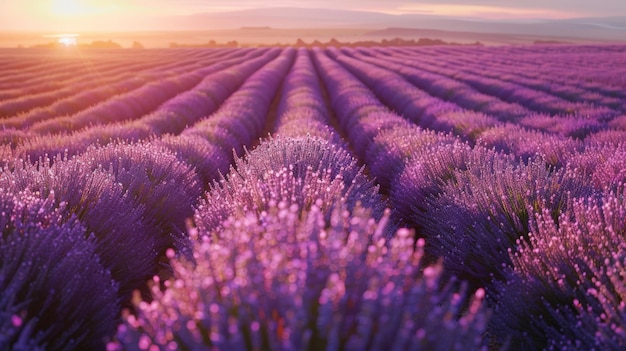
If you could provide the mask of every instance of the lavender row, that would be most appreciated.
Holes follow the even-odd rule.
[[[20,84],[12,82],[1,92],[0,111],[2,117],[13,116],[32,108],[45,105],[60,98],[68,96],[75,92],[85,88],[90,88],[111,81],[111,77],[121,73],[127,73],[131,70],[140,70],[155,66],[153,62],[139,62],[135,63],[129,62],[120,67],[119,62],[102,63],[98,62],[87,66],[83,64],[67,67],[60,74],[50,74],[46,71],[37,74],[37,78]]]
[[[461,299],[456,299],[459,293],[450,284],[439,290],[441,266],[429,266],[420,274],[423,242],[418,242],[414,254],[414,243],[408,231],[402,231],[388,243],[388,250],[379,235],[385,223],[376,224],[366,213],[357,211],[351,215],[335,212],[328,228],[320,211],[313,207],[302,217],[297,208],[279,204],[265,213],[228,221],[220,232],[221,240],[207,240],[208,233],[200,232],[202,239],[194,248],[197,265],[171,256],[176,278],[165,282],[166,291],[159,290],[160,279],[153,280],[154,303],[136,303],[137,317],[127,314],[117,332],[118,342],[107,345],[113,350],[174,349],[301,350],[307,349],[322,350],[383,349],[475,350],[486,349],[482,336],[487,317],[482,300],[482,291],[477,292],[468,308],[459,319],[453,317],[462,313]]]
[[[213,66],[215,73],[207,75],[199,84],[192,89],[180,94],[164,103],[155,111],[138,119],[99,126],[90,127],[68,135],[64,134],[50,136],[30,137],[26,134],[22,136],[18,145],[12,152],[14,158],[37,160],[41,156],[62,154],[73,155],[82,153],[91,145],[105,145],[110,142],[120,140],[131,142],[147,139],[169,133],[178,134],[186,127],[195,123],[211,114],[221,105],[223,101],[239,87],[246,78],[277,54],[268,53],[256,58],[264,51],[249,51],[246,55],[221,62]]]
[[[625,72],[622,68],[625,62],[621,56],[610,50],[605,52],[599,47],[589,48],[597,52],[577,53],[577,49],[583,50],[579,47],[572,47],[573,51],[563,54],[553,53],[547,56],[544,54],[526,55],[520,52],[515,56],[504,54],[502,58],[506,59],[503,63],[504,68],[509,68],[509,72],[516,72],[523,69],[525,75],[533,76],[545,81],[560,84],[562,89],[568,90],[572,87],[579,87],[591,93],[597,93],[612,101],[616,98],[623,100],[626,96],[617,81],[611,83],[612,79],[607,77],[605,67],[613,67],[612,72],[614,78],[618,79]],[[486,59],[488,63],[501,55],[489,55]],[[545,62],[540,67],[537,62]],[[552,62],[559,62],[553,65]]]
[[[102,86],[128,77],[129,72],[140,72],[144,74],[155,71],[154,67],[159,67],[163,70],[167,68],[176,68],[180,70],[182,66],[188,66],[187,71],[191,70],[196,65],[206,65],[215,53],[209,52],[206,58],[183,57],[178,60],[178,66],[172,64],[172,58],[153,58],[140,60],[129,58],[125,61],[117,60],[106,64],[92,64],[86,67],[82,64],[75,68],[68,68],[71,78],[61,81],[55,76],[43,73],[38,80],[24,87],[4,91],[0,96],[14,97],[0,103],[0,110],[4,116],[14,116],[19,113],[28,111],[36,107],[45,106],[60,99],[70,97],[78,92]]]
[[[75,348],[104,349],[105,338],[110,337],[122,304],[126,304],[133,290],[144,288],[146,280],[164,269],[159,263],[159,257],[167,248],[184,246],[185,219],[193,214],[192,207],[201,193],[200,182],[190,166],[182,163],[165,148],[149,144],[114,144],[101,148],[90,148],[86,154],[70,159],[43,160],[34,166],[26,163],[10,172],[0,173],[0,187],[7,196],[22,200],[7,211],[8,217],[23,220],[26,224],[10,224],[3,227],[2,244],[20,246],[20,240],[28,240],[29,254],[25,256],[3,256],[0,265],[7,273],[2,282],[2,312],[10,315],[3,327],[10,337],[0,339],[3,348]],[[30,253],[38,254],[37,247],[46,247],[45,254],[31,258]],[[16,275],[14,269],[32,267]],[[99,297],[86,299],[84,294],[92,295]],[[68,264],[58,259],[63,254]],[[46,290],[30,289],[39,285]]]
[[[85,227],[95,245],[94,249],[106,270],[111,270],[110,278],[95,275],[83,276],[75,269],[99,262],[93,255],[84,262],[77,262],[64,273],[81,278],[81,283],[68,290],[66,295],[53,295],[54,306],[66,306],[68,301],[63,299],[86,291],[90,287],[96,288],[107,284],[120,297],[102,301],[93,301],[106,313],[111,312],[114,317],[119,310],[119,303],[127,300],[132,289],[141,288],[144,278],[159,273],[157,263],[161,253],[173,246],[180,250],[187,246],[184,235],[185,219],[193,214],[192,206],[199,197],[201,184],[191,166],[182,162],[164,146],[169,144],[153,142],[133,145],[113,144],[100,148],[91,147],[85,154],[69,159],[56,159],[51,166],[44,162],[37,165],[23,164],[12,172],[2,174],[2,183],[11,194],[29,190],[38,196],[51,196],[52,209],[61,213],[63,220],[78,219]],[[101,318],[97,320],[84,320],[85,316],[94,314],[88,310],[95,304],[82,305],[77,313],[63,320],[55,320],[48,307],[37,310],[36,306],[31,306],[35,313],[24,313],[32,301],[42,301],[43,296],[31,300],[8,301],[5,310],[11,313],[9,325],[2,325],[12,338],[0,341],[8,347],[41,347],[56,339],[62,340],[59,330],[71,330],[74,340],[88,340],[87,348],[104,349],[104,340],[112,334],[111,318]],[[284,74],[288,68],[293,53],[288,52],[251,77],[267,78],[272,74]],[[251,79],[249,85],[261,90],[260,80]],[[18,258],[0,263],[10,269]],[[52,281],[43,287],[53,290],[58,282]],[[25,284],[23,280],[10,280],[13,285]],[[127,235],[127,228],[133,228],[133,235]],[[70,237],[65,229],[59,236]],[[41,279],[33,275],[25,281]],[[35,211],[44,215],[49,211]],[[255,90],[248,87],[247,94]],[[275,89],[281,80],[276,79]],[[99,278],[103,281],[90,281]],[[110,294],[101,296],[110,298]]]
[[[377,338],[370,341],[345,333],[346,323],[359,324],[366,316],[358,317],[362,310],[352,308],[343,312],[342,306],[327,306],[337,318],[343,315],[345,319],[337,324],[326,324],[329,319],[318,313],[312,313],[296,319],[285,319],[283,327],[290,331],[286,334],[274,330],[276,320],[256,319],[245,313],[225,314],[218,319],[210,318],[208,310],[219,308],[225,313],[234,309],[275,310],[280,321],[298,311],[315,311],[329,272],[323,277],[313,268],[307,270],[307,276],[314,274],[320,285],[319,289],[308,284],[301,292],[276,287],[264,294],[262,285],[245,283],[256,276],[272,274],[268,265],[262,259],[273,257],[264,247],[252,248],[251,256],[262,260],[253,260],[248,268],[255,274],[225,280],[230,292],[242,296],[270,296],[282,290],[289,295],[264,302],[256,300],[216,300],[210,293],[213,289],[193,283],[197,279],[206,279],[207,272],[176,262],[178,291],[173,282],[164,294],[155,292],[159,298],[157,303],[150,306],[139,304],[141,311],[139,318],[128,318],[126,324],[117,331],[125,350],[152,346],[163,347],[253,347],[254,339],[250,334],[257,334],[260,340],[272,340],[263,347],[273,349],[300,349],[307,346],[318,349],[355,347],[359,345],[379,345],[371,347],[391,347],[396,340],[391,335],[407,335],[408,339],[401,338],[395,346],[409,345],[447,349],[456,349],[471,345],[478,349],[483,342],[480,334],[485,318],[481,317],[476,303],[469,314],[461,318],[461,325],[468,319],[476,319],[476,329],[455,328],[459,334],[447,335],[445,341],[434,326],[457,323],[443,317],[436,305],[427,305],[409,312],[419,314],[429,309],[428,325],[434,327],[422,330],[415,338],[405,327],[416,332],[415,319],[408,325],[383,331],[378,327]],[[357,204],[364,204],[372,210],[375,218],[381,218],[381,200],[366,177],[360,173],[358,166],[345,150],[326,140],[297,134],[293,138],[284,137],[264,142],[242,159],[237,160],[228,177],[212,188],[198,208],[195,220],[199,232],[212,237],[221,248],[233,248],[232,254],[241,255],[241,251],[231,244],[257,242],[252,238],[231,234],[231,223],[246,219],[243,223],[233,226],[240,232],[243,225],[249,223],[245,232],[257,233],[270,242],[292,243],[299,247],[308,237],[296,240],[281,237],[273,240],[274,217],[280,220],[275,227],[285,234],[284,213],[277,217],[273,212],[278,204],[279,208],[288,209],[299,219],[311,212],[320,221],[328,222],[344,205],[354,217],[346,218],[343,223],[365,223]],[[299,79],[298,70],[311,65],[307,54],[301,50],[292,71],[283,84],[285,90],[297,82],[302,95],[315,98],[305,101],[307,111],[312,103],[316,110],[322,107],[314,71]],[[283,304],[275,305],[273,301],[294,301],[294,295],[303,294],[311,307],[290,307],[285,311]],[[186,314],[187,300],[191,305],[202,306],[207,318]],[[348,292],[353,306],[366,296],[365,291],[356,287]],[[294,94],[282,97],[279,110],[292,111]],[[308,220],[287,234],[306,233],[316,236],[317,230],[311,232],[301,225],[312,222]],[[195,257],[208,258],[208,252],[198,251],[206,245],[195,247]],[[166,332],[169,326],[180,323],[185,326],[172,334]],[[398,306],[404,313],[390,311],[389,317],[407,314],[407,307]],[[202,301],[183,299],[175,296],[203,296]],[[363,288],[370,273],[358,273]],[[386,296],[382,291],[372,297],[375,303]],[[282,256],[287,259],[286,266],[293,266],[294,256]],[[259,220],[265,223],[256,230],[249,226]],[[451,289],[440,294],[443,300],[450,299]],[[297,115],[292,118],[308,122],[308,115]],[[201,336],[210,330],[214,330],[209,341]],[[289,247],[276,247],[281,252],[290,252]],[[346,235],[335,225],[336,235]],[[353,267],[364,267],[352,258]],[[279,133],[282,119],[285,113],[279,113]],[[377,228],[378,236],[387,231],[383,228]],[[387,280],[394,273],[386,272],[383,279]],[[361,233],[365,231],[351,227],[352,232]],[[229,258],[219,258],[217,262],[229,262]],[[208,262],[197,267],[216,266]],[[315,260],[306,267],[317,267]],[[364,243],[373,240],[364,238],[358,240]],[[459,340],[469,337],[466,345]],[[408,232],[402,232],[402,238],[407,238]],[[415,261],[413,267],[417,271],[419,264]],[[166,316],[164,311],[177,311]],[[335,333],[327,328],[337,328]],[[413,245],[409,239],[407,248]],[[438,279],[438,272],[433,278]]]
[[[229,87],[234,93],[226,99],[217,111],[200,119],[194,124],[186,128],[178,135],[166,135],[152,142],[163,146],[173,151],[180,160],[192,165],[200,178],[204,188],[208,188],[211,184],[227,172],[234,158],[233,153],[241,155],[245,147],[250,147],[264,132],[271,104],[282,80],[292,63],[295,52],[291,50],[272,49],[256,62],[247,62],[241,67],[225,74],[218,78],[228,78],[220,81],[224,84],[228,82],[236,83],[236,79],[246,79],[240,87],[233,86]],[[207,87],[213,86],[217,89],[210,93],[218,96],[223,90],[222,86],[207,81]],[[257,70],[259,64],[266,65]],[[166,123],[160,125],[165,128]]]
[[[514,347],[533,349],[567,350],[572,349],[601,350],[620,350],[626,346],[624,308],[626,301],[626,289],[622,279],[626,244],[623,219],[626,214],[626,205],[624,201],[624,188],[622,183],[618,188],[605,194],[601,197],[574,201],[569,214],[561,216],[556,220],[548,213],[539,213],[528,242],[519,241],[519,252],[512,256],[514,268],[507,272],[508,276],[507,282],[499,286],[500,301],[495,310],[492,331],[501,340],[507,340]]]
[[[77,71],[86,70],[79,59],[61,59],[57,58],[53,62],[49,61],[43,64],[35,66],[30,69],[26,69],[23,67],[16,67],[13,71],[5,72],[0,81],[0,90],[19,88],[42,80],[42,73],[46,72],[51,76],[62,80],[73,77],[68,73],[68,70],[75,70]]]
[[[462,161],[468,149],[448,144],[429,150],[429,157],[416,157],[398,179],[397,193],[391,193],[390,200],[402,198],[409,200],[397,207],[404,209],[427,238],[437,238],[432,252],[446,257],[449,271],[487,288],[487,293],[496,309],[490,329],[498,342],[516,348],[622,349],[624,319],[615,311],[623,300],[623,283],[615,283],[616,271],[600,268],[616,249],[608,249],[606,254],[575,251],[587,247],[621,247],[623,240],[605,239],[604,231],[613,232],[615,218],[619,218],[625,207],[616,201],[622,198],[619,188],[624,176],[619,170],[624,161],[622,144],[608,144],[604,157],[590,149],[585,159],[590,170],[602,169],[592,173],[597,187],[618,187],[618,193],[605,195],[604,205],[590,208],[575,204],[588,201],[595,204],[587,178],[578,167],[546,172],[544,160],[518,165],[501,157],[494,158],[487,153],[471,162]],[[433,171],[445,169],[440,166],[452,155],[458,165],[445,185],[437,184]],[[543,216],[538,229],[541,239],[526,235],[534,229],[534,216]],[[598,238],[597,244],[583,244],[579,238]],[[577,213],[577,222],[568,222],[572,213]],[[577,157],[577,152],[565,146],[564,150]],[[595,284],[587,279],[591,276],[598,277]],[[554,248],[560,251],[557,257],[553,255]],[[475,147],[474,157],[481,155]],[[582,334],[576,331],[585,326]],[[565,223],[583,223],[574,226]],[[521,138],[520,144],[529,140]]]
[[[73,95],[60,99],[44,107],[36,108],[24,113],[11,118],[6,118],[0,121],[0,126],[7,128],[25,129],[35,123],[59,116],[75,114],[85,109],[90,106],[94,106],[117,95],[129,92],[146,84],[157,80],[161,80],[167,77],[179,75],[201,67],[200,65],[207,65],[221,61],[227,60],[233,53],[224,55],[220,55],[216,57],[207,57],[200,63],[194,59],[182,60],[173,64],[161,65],[158,67],[139,72],[131,78],[125,79],[128,75],[127,71],[120,73],[119,76],[110,77],[111,81],[106,85],[87,90],[83,90]]]
[[[206,76],[224,67],[220,63],[204,66],[193,70],[187,73],[178,75],[147,84],[137,89],[110,99],[93,107],[73,115],[53,118],[33,124],[27,131],[31,134],[39,134],[43,135],[70,132],[97,125],[136,119],[153,111],[160,105],[179,94],[196,86]]]
[[[337,50],[328,50],[327,53],[343,64],[349,71],[365,83],[365,85],[373,91],[372,99],[379,99],[392,109],[419,126],[437,131],[449,132],[453,131],[466,138],[471,138],[484,129],[501,124],[494,117],[479,113],[465,110],[455,104],[437,98],[414,86],[401,76],[393,72],[365,62],[341,55]]]
[[[583,101],[623,111],[625,106],[623,99],[614,97],[617,92],[612,90],[608,96],[601,93],[596,84],[589,84],[583,79],[573,79],[564,77],[562,69],[538,67],[537,62],[544,62],[550,59],[560,60],[549,56],[534,56],[528,57],[528,62],[510,62],[513,58],[505,54],[498,55],[479,55],[480,64],[477,63],[477,58],[473,56],[459,56],[452,58],[448,57],[443,61],[429,60],[429,63],[437,65],[454,65],[458,67],[464,67],[464,70],[477,70],[488,66],[489,70],[481,71],[485,76],[515,83],[560,97],[570,101]],[[586,69],[586,65],[578,65],[567,69],[579,71]],[[415,57],[410,54],[404,57]],[[602,63],[594,62],[594,66]]]
[[[361,61],[367,62],[395,72],[417,87],[434,96],[446,101],[449,101],[463,108],[493,116],[502,121],[516,121],[519,117],[533,113],[521,105],[516,103],[508,103],[496,97],[480,93],[470,86],[454,79],[441,75],[427,72],[388,60],[377,51],[371,50],[363,50],[363,54],[359,51],[347,49],[343,49],[343,53],[351,56]],[[341,57],[340,60],[345,58]]]
[[[537,65],[537,61],[542,62],[548,61],[548,57],[538,57],[529,65],[512,63],[513,58],[509,55],[498,53],[494,55],[479,55],[475,53],[471,55],[448,57],[440,59],[425,58],[421,61],[444,68],[449,67],[463,67],[459,70],[470,72],[480,72],[484,76],[519,84],[555,95],[570,101],[591,103],[620,110],[624,103],[622,99],[614,97],[614,91],[608,96],[597,93],[590,87],[590,91],[574,87],[578,84],[582,84],[583,80],[569,80],[565,82],[557,82],[562,75],[557,72],[551,72]],[[407,60],[412,60],[416,56],[409,50],[398,49],[390,55]],[[532,80],[521,76],[533,76]],[[486,71],[484,67],[490,67]]]
[[[588,101],[583,98],[574,99],[561,94],[560,98],[556,87],[553,92],[549,92],[552,88],[546,88],[546,86],[553,87],[554,83],[547,84],[546,73],[542,74],[543,82],[542,88],[531,84],[530,85],[519,82],[520,78],[511,76],[511,72],[515,68],[510,68],[506,65],[503,74],[493,73],[485,73],[485,77],[497,80],[510,81],[514,87],[519,86],[525,89],[528,94],[537,94],[531,92],[537,90],[547,92],[550,103],[554,105],[554,110],[543,110],[544,113],[557,114],[555,113],[567,114],[590,115],[590,119],[595,115],[604,115],[608,116],[616,112],[607,106],[611,105],[615,106],[616,100],[610,96],[600,97],[593,97]],[[425,61],[430,65],[439,66],[443,69],[452,72],[457,72],[457,70],[450,71],[449,66],[464,67],[460,70],[471,75],[477,71],[482,71],[484,67],[482,63],[480,65],[475,62],[476,58],[473,58],[462,61],[446,58],[442,60],[435,60],[429,59]],[[528,106],[542,113],[539,102],[536,107]],[[568,109],[565,104],[568,99],[571,105]],[[536,71],[535,65],[529,67],[529,70]],[[562,88],[567,90],[572,89],[568,86]],[[596,102],[601,102],[602,104],[598,106]],[[406,56],[406,60],[413,56]],[[594,106],[598,110],[594,112]],[[512,64],[507,61],[507,65]],[[540,60],[545,60],[545,57]],[[562,105],[562,108],[557,106]],[[556,96],[552,95],[554,92]]]
[[[406,117],[411,119],[420,126],[438,131],[453,132],[469,141],[475,142],[486,147],[495,148],[499,151],[512,154],[522,160],[526,161],[538,154],[542,156],[546,163],[557,166],[565,165],[569,156],[582,148],[582,143],[569,137],[577,134],[583,137],[594,131],[593,124],[571,124],[565,127],[570,129],[566,135],[555,135],[534,131],[530,131],[519,125],[499,122],[491,116],[464,110],[457,106],[439,100],[427,94],[413,86],[400,76],[392,72],[370,64],[343,56],[340,61],[370,87],[383,102]]]
[[[344,145],[340,137],[330,126],[330,112],[323,97],[318,75],[311,61],[309,50],[301,48],[298,52],[295,62],[289,74],[285,79],[282,85],[282,92],[276,115],[275,125],[273,134],[287,137],[314,136],[330,141],[337,145]]]
[[[352,148],[359,157],[369,168],[370,172],[387,193],[397,182],[396,177],[402,172],[409,158],[420,150],[439,144],[446,145],[460,142],[454,136],[423,129],[416,126],[400,116],[390,111],[374,94],[366,85],[361,82],[338,63],[332,60],[321,50],[314,50],[314,57],[317,68],[328,90],[332,105],[340,126],[346,134]],[[372,75],[376,76],[376,70],[371,70]]]
[[[608,108],[598,107],[588,103],[582,102],[570,102],[564,99],[517,84],[503,81],[498,79],[486,77],[482,75],[478,75],[475,68],[470,70],[462,69],[453,69],[446,67],[442,67],[426,62],[420,62],[408,59],[391,57],[387,57],[388,60],[400,63],[404,65],[421,69],[428,72],[436,73],[455,78],[455,79],[471,86],[480,92],[497,97],[505,101],[522,105],[527,108],[542,113],[572,115],[572,114],[605,121],[615,116],[617,112]]]
[[[50,194],[59,211],[66,218],[78,218],[90,233],[95,233],[95,250],[105,269],[111,273],[106,291],[107,276],[100,281],[91,281],[100,277],[94,274],[82,276],[75,268],[92,265],[98,261],[74,262],[74,266],[62,273],[79,278],[81,283],[66,291],[66,295],[51,295],[54,306],[67,306],[70,302],[64,298],[75,296],[90,288],[103,290],[102,298],[111,298],[103,292],[112,290],[120,297],[107,301],[95,300],[93,304],[78,306],[77,314],[56,320],[47,307],[29,306],[34,301],[43,301],[44,297],[35,296],[35,300],[19,301],[3,310],[11,311],[10,324],[2,327],[13,336],[0,342],[9,347],[39,347],[50,344],[53,340],[65,340],[61,331],[69,329],[77,348],[103,349],[105,340],[111,336],[114,319],[105,317],[118,315],[120,302],[126,302],[131,290],[142,287],[146,278],[159,273],[158,259],[165,250],[173,246],[179,249],[188,246],[184,241],[185,219],[193,214],[192,206],[199,197],[201,184],[191,166],[182,162],[162,145],[153,142],[133,145],[112,144],[102,148],[90,148],[85,154],[69,159],[57,159],[51,167],[45,163],[32,166],[25,164],[10,173],[4,173],[5,184],[11,188],[10,192],[33,191],[38,195]],[[61,282],[53,281],[44,286],[46,290],[56,289]],[[100,314],[96,315],[88,309],[96,307]],[[102,318],[91,320],[84,317],[93,315]],[[26,280],[38,280],[37,276],[31,275]],[[13,261],[2,261],[10,268]],[[130,227],[134,235],[127,235]],[[25,313],[25,307],[34,312]]]
[[[514,67],[504,64],[501,70],[502,74],[511,74],[512,69],[516,76],[515,81],[524,85],[556,95],[571,101],[584,101],[605,106],[622,111],[626,108],[624,101],[626,96],[621,89],[612,88],[588,81],[588,79],[598,72],[588,67],[597,67],[597,65],[608,65],[618,67],[619,64],[607,62],[608,63],[599,63],[594,60],[592,64],[587,63],[574,66],[569,68],[569,72],[574,71],[580,72],[579,76],[575,77],[568,77],[563,69],[558,67],[540,68],[538,69],[536,64],[529,64],[525,66],[518,66]],[[491,65],[495,71],[497,69],[496,65]]]
[[[28,85],[30,89],[37,89],[38,84],[50,83],[43,76],[53,77],[57,85],[60,81],[71,80],[76,77],[75,73],[84,69],[93,71],[94,68],[119,67],[125,64],[133,64],[146,63],[146,58],[144,55],[149,54],[148,61],[153,61],[170,60],[182,54],[182,52],[177,51],[147,50],[136,53],[129,51],[119,51],[112,55],[108,54],[104,51],[99,50],[95,52],[81,52],[81,56],[69,55],[61,55],[54,56],[55,52],[48,52],[47,58],[43,64],[34,66],[30,69],[18,68],[11,73],[7,72],[0,81],[2,85],[8,89],[21,88]],[[41,57],[41,51],[29,51],[18,58],[13,58],[16,60]]]
[[[519,66],[533,67],[537,73],[543,75],[543,79],[558,80],[565,78],[575,86],[580,86],[590,91],[597,92],[609,97],[614,96],[621,98],[626,97],[622,89],[625,70],[623,68],[626,62],[619,53],[623,53],[623,47],[595,46],[586,47],[578,46],[562,47],[556,52],[551,51],[528,55],[524,49],[509,54],[510,50],[501,48],[508,62],[513,63],[512,68]],[[544,61],[553,62],[558,62],[558,64],[547,64],[540,67],[535,63]],[[605,67],[614,67],[608,74]],[[622,79],[620,85],[620,75]]]
[[[295,49],[287,49],[280,52],[278,57],[250,76],[241,87],[220,106],[219,110],[206,118],[183,130],[178,138],[182,139],[199,137],[205,141],[201,144],[206,143],[219,146],[226,154],[227,165],[234,159],[232,154],[241,155],[246,147],[250,147],[266,130],[267,117],[273,100],[277,94],[279,86],[292,64],[295,56]]]
[[[43,65],[50,65],[50,61],[48,59],[35,55],[17,55],[10,50],[2,49],[0,52],[3,55],[0,55],[1,67],[2,73],[12,73],[14,74],[22,70],[28,71],[34,69],[39,69],[36,67]]]
[[[50,86],[51,89],[34,93],[23,89],[13,92],[14,98],[7,99],[0,102],[0,117],[4,118],[16,116],[22,113],[27,112],[38,107],[44,107],[60,99],[68,97],[87,89],[91,89],[106,84],[110,84],[128,76],[129,69],[140,71],[152,66],[149,64],[138,64],[122,68],[114,68],[110,70],[99,70],[97,75],[89,71],[72,73],[72,79],[68,82],[61,83],[57,82]],[[42,79],[47,82],[55,82],[53,77],[44,76]],[[37,86],[42,87],[46,84],[35,83]]]
[[[0,262],[0,348],[32,350],[45,348],[51,350],[72,349],[102,349],[103,338],[110,334],[116,323],[116,312],[119,308],[116,285],[112,280],[109,272],[98,260],[93,239],[85,233],[85,228],[73,219],[61,222],[59,212],[53,210],[49,199],[41,200],[29,193],[8,194],[4,188],[0,195],[0,207],[3,215],[0,219],[1,228],[0,245],[3,253]]]

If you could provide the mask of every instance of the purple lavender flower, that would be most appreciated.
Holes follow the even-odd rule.
[[[33,165],[24,163],[11,172],[0,173],[0,188],[6,189],[7,193],[16,194],[25,191],[39,195],[42,199],[53,198],[55,208],[64,208],[60,213],[62,220],[78,219],[86,228],[86,237],[93,235],[95,239],[95,249],[100,257],[100,261],[110,271],[113,278],[120,283],[119,293],[122,300],[129,298],[132,291],[143,286],[146,280],[155,273],[156,267],[155,229],[151,221],[155,220],[145,216],[145,207],[137,203],[111,175],[101,169],[94,169],[78,159],[64,160],[58,159],[52,167],[46,162]]]
[[[384,203],[375,186],[362,172],[355,159],[344,149],[326,140],[310,137],[271,139],[262,143],[241,159],[237,159],[227,178],[223,179],[207,193],[207,199],[201,202],[196,213],[196,222],[201,230],[208,232],[219,228],[224,220],[230,216],[241,216],[250,211],[260,213],[283,201],[289,204],[295,204],[303,211],[307,211],[318,199],[322,200],[322,211],[328,215],[338,201],[345,202],[350,210],[359,203],[372,210],[374,218],[381,218],[383,211]]]
[[[200,179],[200,183],[206,191],[212,182],[219,179],[221,175],[227,173],[230,166],[230,162],[232,155],[226,154],[226,150],[218,146],[219,142],[212,143],[206,138],[190,134],[175,136],[164,136],[151,142],[156,145],[161,146],[173,152],[178,157],[179,161],[192,167]]]
[[[621,130],[626,130],[626,114],[619,116],[612,119],[608,124],[609,127]]]
[[[489,293],[492,282],[504,279],[504,269],[511,265],[507,250],[514,250],[518,239],[527,237],[533,214],[545,210],[555,218],[565,211],[569,199],[588,196],[590,191],[584,181],[566,170],[550,170],[540,157],[527,164],[516,165],[508,159],[484,153],[487,162],[465,162],[466,170],[447,170],[452,176],[450,181],[445,178],[441,193],[434,192],[432,188],[418,192],[427,195],[422,204],[424,210],[420,210],[420,202],[415,203],[411,220],[420,226],[421,232],[429,241],[431,251],[436,257],[444,256],[448,271],[479,286],[487,288]],[[435,190],[441,184],[435,183]]]
[[[0,192],[0,260],[0,349],[33,350],[104,349],[105,339],[113,333],[119,309],[117,285],[99,261],[94,238],[86,233],[84,228],[75,218],[61,219],[61,214],[66,208],[57,208],[53,196],[41,199],[38,193],[21,192],[11,196],[3,188]]]
[[[496,308],[492,328],[501,341],[508,340],[513,348],[551,349],[620,350],[626,348],[626,312],[624,308],[626,301],[626,289],[622,278],[626,253],[625,223],[626,207],[624,200],[624,186],[607,193],[599,199],[593,197],[573,201],[568,212],[560,216],[556,222],[547,210],[537,215],[537,224],[533,228],[528,241],[519,240],[517,253],[510,253],[514,268],[508,272],[507,282],[499,284],[499,302]]]
[[[382,130],[374,136],[374,139],[365,153],[365,161],[369,168],[371,174],[382,187],[388,191],[398,183],[398,178],[406,167],[411,163],[412,158],[431,149],[434,145],[445,144],[451,144],[458,141],[455,137],[447,134],[437,133],[408,124],[403,126]]]
[[[586,137],[584,141],[586,145],[591,145],[599,143],[609,143],[618,144],[622,143],[622,144],[626,142],[626,130],[605,130],[603,131],[599,131],[595,133],[590,134]]]
[[[180,240],[185,241],[186,219],[193,217],[193,208],[202,191],[197,174],[185,163],[180,162],[175,155],[163,148],[149,143],[129,144],[108,144],[100,148],[92,148],[82,155],[76,158],[78,163],[84,163],[93,170],[102,169],[110,173],[115,181],[120,184],[127,196],[138,206],[143,206],[143,217],[153,225],[154,230],[152,234],[156,242],[157,251],[161,252],[175,244]]]
[[[156,278],[153,283],[154,300],[150,303],[136,301],[137,315],[125,314],[123,324],[118,327],[118,342],[108,345],[112,349],[138,350],[142,349],[293,350],[413,349],[450,350],[485,349],[482,335],[488,317],[482,303],[484,292],[479,289],[473,296],[467,309],[463,309],[466,292],[447,285],[440,289],[441,264],[421,268],[424,241],[415,242],[409,230],[402,230],[387,243],[383,236],[386,216],[378,224],[359,206],[350,214],[338,206],[332,213],[330,220],[326,220],[319,200],[304,213],[296,204],[281,202],[263,211],[227,220],[219,233],[205,232],[191,232],[200,238],[194,248],[195,265],[171,256],[176,277],[165,282],[166,291],[159,290],[160,280]]]
[[[571,157],[568,166],[574,173],[587,181],[589,185],[594,187],[599,190],[612,189],[617,189],[622,183],[626,182],[626,144],[604,143],[595,143],[587,146],[584,151]]]
[[[491,148],[495,148],[499,151],[512,154],[519,158],[523,161],[527,161],[537,155],[541,156],[547,164],[561,167],[567,164],[569,158],[583,148],[583,142],[562,136],[534,131],[530,131],[518,125],[508,123],[488,129],[481,132],[477,140],[477,144]]]

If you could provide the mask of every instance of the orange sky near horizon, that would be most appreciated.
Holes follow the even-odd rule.
[[[328,0],[321,0],[313,4],[298,0],[284,0],[265,2],[254,0],[228,1],[166,0],[4,0],[0,4],[0,29],[68,31],[103,30],[136,30],[154,23],[154,19],[167,16],[191,14],[205,12],[216,12],[263,7],[289,6],[294,7],[326,7],[336,9],[344,9],[381,12],[391,14],[401,14],[416,13],[456,17],[467,17],[493,19],[515,19],[548,18],[557,19],[601,15],[599,11],[593,12],[579,1],[561,0],[526,1],[524,6],[491,0],[477,1],[454,0],[434,3],[433,1],[379,0],[356,0],[340,2]],[[610,5],[626,14],[626,5],[621,5],[619,0],[596,0],[605,3],[607,14],[620,15],[611,10]],[[234,24],[233,27],[245,26],[245,24]],[[596,9],[603,7],[596,3]]]

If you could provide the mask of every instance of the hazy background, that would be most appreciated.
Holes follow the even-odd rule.
[[[583,1],[579,0],[530,0],[522,1],[488,0],[472,1],[454,0],[441,2],[392,0],[388,1],[360,0],[343,1],[321,0],[313,2],[300,0],[268,1],[242,0],[238,1],[156,0],[4,0],[0,2],[0,46],[30,45],[46,42],[42,35],[60,33],[81,33],[80,40],[99,39],[117,40],[125,46],[134,39],[144,41],[146,46],[166,46],[170,42],[197,43],[210,40],[222,41],[235,40],[251,44],[295,41],[296,38],[325,40],[335,37],[341,40],[364,40],[399,36],[410,38],[428,35],[464,42],[481,40],[489,44],[526,42],[546,37],[553,40],[620,42],[626,41],[626,0]]]

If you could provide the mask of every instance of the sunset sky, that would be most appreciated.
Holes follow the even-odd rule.
[[[139,29],[151,19],[175,15],[186,15],[199,13],[238,10],[263,7],[309,7],[384,12],[391,14],[402,14],[411,13],[495,19],[558,18],[609,16],[626,16],[626,0],[530,0],[522,1],[488,0],[473,1],[449,0],[438,2],[432,0],[418,1],[394,0],[353,0],[349,1],[319,0],[314,2],[301,0],[268,1],[252,0],[214,0],[210,1],[192,0],[1,0],[0,5],[0,29],[7,30],[84,30]]]

